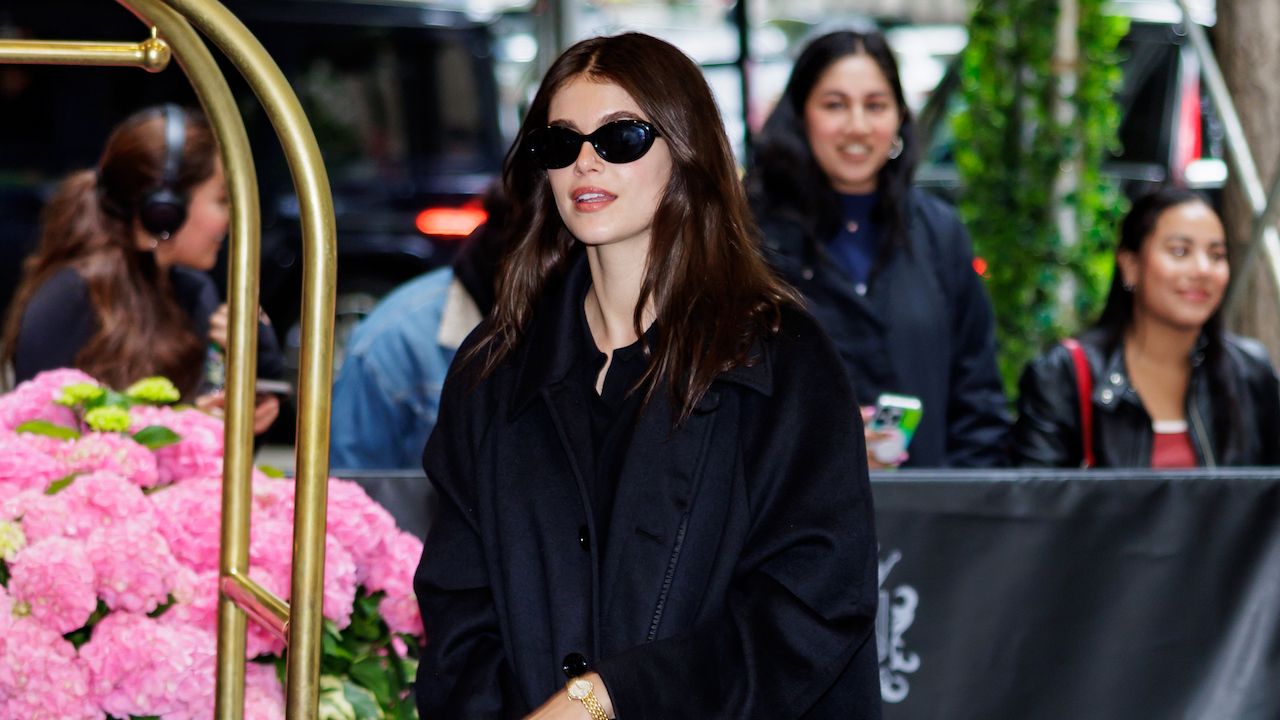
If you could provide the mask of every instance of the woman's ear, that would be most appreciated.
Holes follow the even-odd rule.
[[[1117,251],[1116,260],[1116,272],[1120,274],[1121,285],[1127,290],[1131,290],[1139,284],[1140,276],[1139,260],[1136,253],[1131,250],[1124,249]]]

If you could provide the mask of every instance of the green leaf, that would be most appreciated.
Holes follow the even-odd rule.
[[[286,473],[282,470],[273,466],[265,464],[260,464],[257,467],[263,474],[272,479],[282,479],[286,477]]]
[[[167,427],[156,425],[152,425],[143,428],[132,435],[133,439],[149,449],[154,450],[174,444],[181,440],[181,436]]]
[[[152,612],[148,613],[148,617],[155,618],[159,618],[173,606],[176,602],[176,598],[171,594],[169,594],[165,602],[161,604]]]
[[[385,720],[385,714],[377,699],[371,691],[352,682],[344,679],[343,684],[343,694],[346,700],[355,711],[357,720]]]
[[[56,494],[72,484],[81,472],[74,472],[51,483],[45,491],[45,494],[51,496]]]
[[[42,420],[33,420],[22,423],[15,428],[16,433],[27,433],[60,439],[77,439],[81,437],[81,433],[75,429]]]
[[[389,676],[390,669],[384,659],[366,656],[358,659],[351,665],[349,672],[352,679],[358,684],[372,693],[380,705],[384,707],[389,707],[399,699],[394,696]]]

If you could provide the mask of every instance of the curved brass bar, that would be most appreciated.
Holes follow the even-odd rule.
[[[144,21],[158,28],[162,36],[171,44],[175,57],[199,98],[218,141],[225,170],[232,213],[230,232],[228,295],[231,301],[228,334],[227,393],[220,572],[223,577],[247,573],[251,498],[253,389],[256,359],[260,225],[259,198],[255,168],[243,120],[227,82],[208,48],[186,19],[162,0],[117,0]],[[229,597],[220,594],[218,612],[218,669],[215,717],[229,719],[243,717],[246,616]]]
[[[336,262],[336,232],[330,188],[315,136],[291,87],[273,60],[243,24],[215,0],[166,0],[227,55],[259,98],[282,142],[300,204],[304,251],[301,360],[297,442],[295,516],[286,709],[289,718],[313,718],[318,711],[329,440],[328,436],[332,378],[332,351]],[[235,398],[250,406],[249,387],[240,387],[246,394]]]
[[[220,592],[233,601],[260,625],[281,641],[287,641],[290,608],[286,603],[245,575],[238,572],[232,572],[221,577],[219,585]]]
[[[171,56],[169,46],[163,41],[153,37],[137,43],[119,42],[13,40],[0,40],[0,64],[20,64],[139,67],[153,74],[167,68]]]

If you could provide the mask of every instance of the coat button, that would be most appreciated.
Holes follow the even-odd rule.
[[[1100,395],[1101,398],[1104,403],[1109,403],[1113,400],[1114,395],[1113,391],[1109,389],[1104,389]]]
[[[573,678],[578,677],[586,673],[589,669],[586,658],[581,653],[573,652],[565,656],[563,660],[562,669],[565,674],[568,678]]]
[[[584,525],[579,527],[579,543],[583,551],[590,552],[590,541],[587,526]]]
[[[1112,373],[1110,377],[1110,382],[1114,385],[1120,385],[1123,381],[1123,376],[1119,373]]]

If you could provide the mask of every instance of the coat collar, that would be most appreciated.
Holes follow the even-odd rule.
[[[583,250],[579,244],[570,253],[566,272],[548,282],[519,349],[511,417],[517,417],[543,390],[562,381],[573,368],[579,349],[574,342],[574,324],[578,321],[582,300],[591,282],[590,270]],[[773,389],[772,364],[768,344],[757,341],[750,354],[754,364],[737,366],[720,374],[715,381],[737,384],[770,396]],[[696,409],[705,411],[717,402],[709,391]]]

